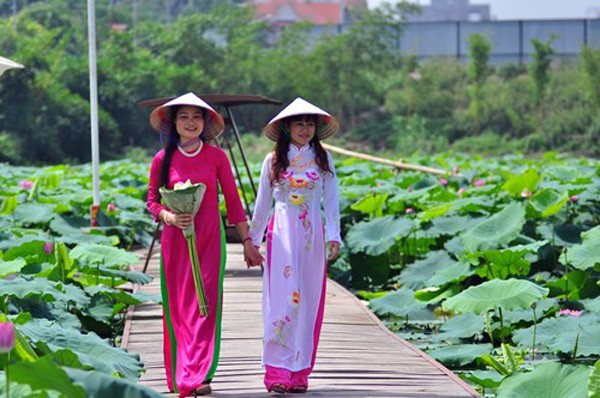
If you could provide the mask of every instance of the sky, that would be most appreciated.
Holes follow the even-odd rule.
[[[564,19],[600,17],[600,0],[471,0],[471,4],[490,4],[490,12],[494,19],[503,20],[526,19]],[[375,7],[385,0],[368,0],[369,7]],[[426,5],[430,4],[430,0],[416,0],[410,2],[419,3],[422,5]],[[395,1],[389,0],[385,1],[393,3]],[[592,10],[596,10],[594,14]]]

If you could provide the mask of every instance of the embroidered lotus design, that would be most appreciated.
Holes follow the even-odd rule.
[[[303,195],[293,192],[295,193],[291,193],[289,197],[291,203],[295,205],[300,205],[302,204],[304,199]]]

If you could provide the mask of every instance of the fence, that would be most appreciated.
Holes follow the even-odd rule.
[[[492,45],[490,57],[490,63],[521,62],[527,62],[534,51],[531,39],[538,39],[544,42],[555,36],[552,46],[555,51],[555,58],[564,59],[576,58],[579,54],[583,45],[600,49],[600,19],[574,19],[572,20],[550,20],[459,22],[418,22],[406,23],[406,27],[398,44],[398,50],[407,55],[414,55],[419,58],[440,57],[451,57],[460,60],[466,60],[468,55],[468,42],[471,35],[478,33],[488,38]],[[334,27],[330,26],[315,26],[312,34],[316,37],[326,33],[342,33],[349,25],[339,25]]]

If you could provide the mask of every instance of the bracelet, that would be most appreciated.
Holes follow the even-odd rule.
[[[252,241],[252,238],[251,237],[247,237],[242,240],[242,244],[245,244],[246,241]]]

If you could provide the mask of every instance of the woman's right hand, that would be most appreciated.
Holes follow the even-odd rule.
[[[184,229],[193,223],[193,218],[192,214],[185,213],[179,214],[169,212],[165,211],[163,218],[164,223],[170,225],[183,229]]]

